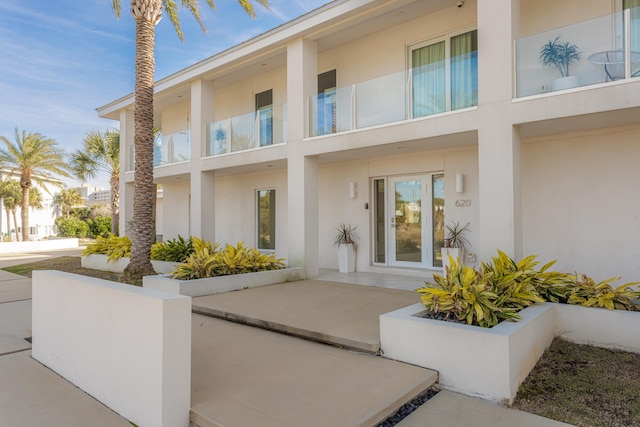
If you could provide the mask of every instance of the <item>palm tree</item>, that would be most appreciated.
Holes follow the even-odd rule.
[[[118,130],[110,129],[102,133],[96,130],[90,131],[84,138],[84,145],[83,150],[76,150],[71,156],[71,163],[75,176],[82,181],[95,177],[97,172],[104,172],[110,175],[112,232],[115,236],[119,234],[119,206],[120,202],[119,191],[120,167],[120,135]]]
[[[17,207],[21,202],[21,189],[18,182],[10,179],[4,181],[0,181],[0,194],[6,214],[8,235],[9,241],[11,241],[11,213],[14,213],[14,227],[16,231],[16,240],[18,240],[17,230],[18,230],[15,214]]]
[[[154,50],[155,27],[162,17],[164,10],[182,41],[183,36],[178,15],[178,3],[174,0],[131,0],[131,13],[136,23],[136,46],[134,126],[135,168],[133,227],[131,235],[132,247],[130,262],[125,271],[130,280],[139,280],[142,276],[156,274],[150,262],[150,249],[155,240],[155,227],[153,213],[156,194],[154,190],[153,175],[153,132]],[[200,6],[198,0],[181,0],[182,5],[191,13],[204,31],[206,31],[200,16]],[[268,8],[268,0],[237,0],[250,17],[256,17],[252,1]],[[121,7],[121,0],[111,0],[115,14],[119,19]],[[206,0],[209,7],[214,9],[214,0]]]
[[[29,190],[33,185],[33,180],[46,189],[45,182],[55,185],[63,185],[56,180],[57,176],[70,177],[68,165],[64,158],[64,152],[53,139],[49,139],[38,133],[27,133],[23,130],[21,134],[16,127],[15,132],[15,142],[11,141],[4,136],[0,136],[0,141],[4,142],[5,148],[0,149],[0,163],[20,176],[20,186],[22,190],[21,218],[22,226],[22,240],[29,240]]]
[[[71,209],[75,206],[81,205],[83,200],[81,195],[76,190],[70,189],[64,189],[57,193],[54,197],[53,204],[64,216],[69,217]]]

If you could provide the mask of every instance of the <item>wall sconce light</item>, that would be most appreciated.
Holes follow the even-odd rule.
[[[358,189],[357,183],[355,182],[349,182],[349,196],[351,199],[355,199],[357,195]]]
[[[456,192],[459,193],[463,193],[464,191],[464,175],[461,173],[456,173]]]

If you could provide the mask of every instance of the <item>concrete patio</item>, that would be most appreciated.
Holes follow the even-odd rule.
[[[288,328],[326,335],[328,342],[333,335],[367,343],[375,341],[375,317],[390,306],[415,301],[413,293],[374,287],[332,283],[323,279],[279,285],[268,294],[261,292],[256,304],[256,293],[241,291],[220,295],[219,302],[212,298],[194,299],[194,305],[210,304],[224,307],[227,318],[243,316],[261,320],[261,329],[199,314],[192,314],[192,421],[194,426],[248,427],[253,426],[375,426],[403,404],[426,390],[438,380],[435,372],[358,351],[337,348],[345,342],[336,342],[334,346],[263,329],[270,323],[279,323]],[[37,425],[60,426],[109,425],[131,425],[126,420],[30,357],[30,344],[23,339],[29,336],[31,321],[31,280],[0,271],[0,376],[0,425],[25,426]],[[563,424],[479,400],[447,392],[442,392],[398,425],[404,427],[431,425],[456,426],[559,426]],[[414,289],[417,278],[395,277],[381,280],[392,287]],[[357,307],[358,316],[352,318],[344,312],[347,306]],[[28,262],[0,258],[0,266]],[[375,277],[359,273],[354,279],[371,281]],[[328,272],[335,277],[341,274]]]

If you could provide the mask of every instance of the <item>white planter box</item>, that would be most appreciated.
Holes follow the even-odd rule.
[[[129,258],[122,258],[109,262],[107,255],[97,254],[91,254],[93,255],[82,256],[81,261],[81,265],[82,267],[96,270],[114,272],[118,273],[122,273],[128,264],[130,260]]]
[[[154,289],[195,297],[274,284],[305,279],[305,270],[301,267],[269,271],[225,276],[221,276],[210,278],[191,280],[178,280],[170,278],[168,275],[148,276],[143,277],[143,287]]]
[[[511,403],[515,397],[519,386],[529,373],[555,336],[559,336],[576,343],[640,353],[640,312],[601,309],[563,304],[544,303],[532,306],[520,312],[522,320],[518,322],[503,321],[492,329],[421,318],[426,309],[422,304],[416,304],[380,316],[380,333],[381,347],[384,357],[439,371],[439,384],[444,388],[472,396],[476,396],[495,401]]]
[[[520,312],[522,320],[518,322],[504,321],[492,328],[486,328],[422,318],[421,314],[427,309],[421,304],[416,304],[380,316],[380,333],[381,347],[384,357],[439,371],[439,384],[444,388],[469,395],[500,402],[511,403],[515,397],[519,386],[526,377],[555,336],[555,318],[552,304],[541,304],[532,306]]]
[[[114,272],[118,273],[122,273],[131,260],[128,258],[122,258],[109,262],[107,255],[97,254],[91,254],[93,255],[83,256],[81,260],[81,267],[98,270]],[[152,260],[151,262],[156,272],[160,274],[165,274],[172,273],[178,263]]]

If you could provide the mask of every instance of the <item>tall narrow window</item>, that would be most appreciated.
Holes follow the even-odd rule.
[[[386,263],[386,233],[385,194],[385,179],[376,179],[374,182],[374,207],[375,223],[374,236],[375,240],[374,257],[374,263]]]
[[[440,267],[442,266],[442,262],[441,249],[444,245],[444,203],[445,199],[444,186],[444,174],[436,174],[432,176],[432,203],[433,245],[433,258],[432,260],[433,266]]]
[[[472,31],[451,38],[450,50],[451,54],[451,109],[454,110],[477,105],[478,99],[477,46],[477,31]]]
[[[258,234],[257,238],[258,244],[258,249],[263,250],[275,250],[276,238],[276,219],[275,210],[276,208],[275,189],[268,190],[257,190],[257,205],[258,209],[257,216],[257,226]]]
[[[336,80],[336,70],[332,70],[318,75],[318,135],[322,135],[334,133],[336,132],[336,97],[337,87]]]
[[[258,121],[259,137],[260,147],[270,145],[273,143],[273,99],[272,90],[269,90],[256,94],[255,98],[256,108],[256,120]]]

